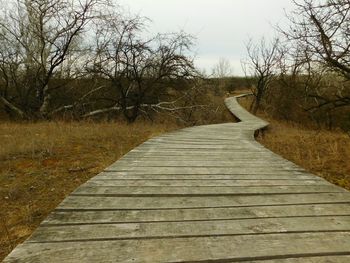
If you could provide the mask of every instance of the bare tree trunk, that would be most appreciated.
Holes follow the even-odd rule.
[[[264,87],[258,87],[253,108],[252,109],[253,113],[256,114],[260,107],[260,105],[264,95]]]
[[[43,90],[43,101],[39,111],[40,111],[40,115],[44,118],[47,118],[49,114],[49,109],[50,105],[51,95],[49,93],[49,89],[48,85],[46,85]]]
[[[251,40],[246,46],[248,56],[247,60],[243,64],[244,70],[247,76],[247,72],[251,76],[253,76],[256,81],[253,92],[255,99],[252,104],[250,108],[254,114],[257,112],[260,107],[262,101],[266,96],[270,87],[270,84],[273,79],[274,75],[277,73],[279,64],[284,56],[284,50],[280,46],[280,42],[278,38],[273,39],[270,43],[266,42],[265,38],[261,38],[260,43],[254,44]]]
[[[24,119],[26,116],[24,112],[20,109],[10,102],[5,98],[2,96],[0,96],[0,99],[2,103],[6,106],[12,111],[14,112],[22,118]]]

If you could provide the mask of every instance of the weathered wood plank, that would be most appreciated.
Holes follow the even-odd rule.
[[[37,263],[46,262],[55,263],[68,262],[72,263],[91,262],[196,262],[204,261],[221,262],[233,262],[275,259],[281,259],[298,257],[344,255],[350,255],[349,232],[326,233],[309,233],[254,235],[216,237],[178,238],[134,240],[126,240],[112,241],[114,240],[59,243],[26,243],[13,252],[5,262],[24,262]]]
[[[338,189],[330,185],[306,186],[303,185],[299,186],[268,186],[270,187],[256,186],[230,187],[221,186],[223,187],[211,187],[203,186],[205,187],[187,186],[160,186],[156,187],[134,186],[114,186],[115,182],[113,181],[107,181],[110,182],[110,186],[98,186],[90,185],[81,187],[72,194],[74,196],[90,195],[95,196],[157,196],[161,197],[172,196],[208,196],[231,195],[258,195],[281,194],[298,194],[327,193],[336,193],[343,192],[340,188]]]
[[[272,233],[320,232],[337,231],[350,232],[350,216],[331,216],[329,217],[313,217],[273,218],[253,219],[212,221],[190,222],[172,222],[140,223],[76,225],[72,226],[43,226],[36,231],[32,236],[29,242],[59,242],[70,241],[103,240],[108,239],[112,240],[156,238],[167,237],[194,237],[207,236],[238,235]]]
[[[155,161],[151,160],[147,160],[129,161],[127,160],[118,162],[118,167],[124,167],[122,166],[130,167],[134,166],[145,167],[221,167],[219,168],[226,167],[235,167],[242,168],[249,165],[249,167],[270,168],[274,168],[274,167],[282,169],[286,168],[286,170],[294,168],[286,163],[280,163],[270,164],[266,162],[262,161],[256,162],[251,162],[247,165],[247,161],[238,161],[234,162],[230,161],[220,161],[200,160],[202,161],[196,160],[184,160],[172,161],[159,159]],[[299,169],[297,166],[293,167]]]
[[[151,174],[139,173],[111,172],[103,172],[93,178],[99,180],[285,180],[294,181],[311,180],[323,180],[319,178],[312,175],[297,175],[288,173],[279,175],[273,174],[242,174],[222,174],[224,175],[216,174],[178,174]]]
[[[191,186],[195,187],[200,186],[212,187],[219,186],[233,187],[242,186],[272,186],[274,185],[279,186],[296,186],[294,185],[306,186],[308,185],[313,186],[330,185],[328,182],[319,180],[306,180],[300,181],[290,180],[249,180],[251,181],[243,180],[165,180],[167,179],[161,180],[100,180],[96,179],[90,181],[85,184],[87,186],[141,186],[145,187],[154,186]]]
[[[273,175],[286,173],[290,172],[301,173],[305,171],[301,168],[295,169],[286,169],[282,168],[278,169],[271,167],[267,167],[267,166],[263,168],[259,167],[243,167],[245,166],[235,167],[163,167],[161,166],[157,167],[153,167],[129,166],[122,166],[115,165],[108,167],[105,171],[121,172],[126,171],[124,172],[130,171],[143,173],[162,174],[214,174],[212,175],[219,174],[271,174]]]
[[[169,197],[165,198],[151,197],[120,197],[116,198],[112,197],[90,197],[70,196],[65,199],[59,207],[61,209],[79,209],[83,210],[100,209],[104,210],[109,209],[168,209],[191,208],[227,207],[233,207],[277,205],[311,204],[324,204],[331,203],[335,204],[340,203],[350,203],[350,195],[347,193],[336,193],[328,194],[317,193],[313,194],[297,194],[275,195],[237,196],[191,197]]]
[[[267,218],[290,217],[309,217],[332,216],[350,216],[350,203],[346,204],[326,204],[308,205],[280,206],[243,207],[225,208],[180,209],[174,210],[155,210],[107,211],[100,211],[97,213],[94,211],[65,211],[55,210],[44,222],[44,224],[56,225],[104,223],[151,222],[192,221],[215,220],[254,218]]]

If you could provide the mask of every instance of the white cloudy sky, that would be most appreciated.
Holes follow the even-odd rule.
[[[285,23],[285,12],[293,9],[292,0],[119,0],[120,4],[134,13],[150,18],[152,21],[149,31],[156,33],[162,33],[183,30],[194,35],[197,40],[195,49],[196,55],[196,65],[210,73],[212,68],[218,61],[222,57],[229,59],[233,68],[235,75],[242,75],[240,63],[241,59],[245,57],[245,44],[249,38],[257,39],[262,36],[271,37],[275,34],[273,27],[277,23],[281,24]]]

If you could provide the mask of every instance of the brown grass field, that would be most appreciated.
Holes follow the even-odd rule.
[[[261,109],[257,115],[270,123],[266,130],[257,136],[257,140],[269,149],[304,168],[308,171],[326,179],[327,180],[346,189],[350,190],[350,134],[337,130],[318,129],[309,124],[300,124],[272,119]],[[248,109],[252,98],[240,99],[241,104]]]
[[[173,123],[154,123],[141,121],[131,125],[119,122],[54,122],[20,123],[6,122],[0,123],[0,219],[0,260],[4,258],[14,247],[26,239],[47,215],[70,193],[80,185],[114,162],[130,150],[151,137],[182,127]],[[316,130],[292,123],[282,122],[271,119],[261,111],[258,116],[268,120],[271,124],[265,132],[257,138],[262,144],[279,154],[303,167],[307,170],[325,178],[330,181],[350,190],[350,138],[347,134],[337,131]],[[245,100],[243,104],[248,105],[249,101]]]
[[[308,129],[296,124],[285,122],[278,122],[274,120],[268,119],[271,124],[263,136],[258,136],[257,140],[272,151],[295,163],[304,168],[308,171],[326,179],[335,184],[350,190],[350,139],[349,135],[340,131],[333,131]]]
[[[17,245],[26,239],[40,223],[66,196],[80,185],[120,158],[124,154],[148,139],[162,133],[179,128],[176,124],[160,124],[141,122],[131,125],[124,123],[93,123],[85,122],[69,123],[61,122],[27,123],[8,123],[0,123],[0,138],[1,142],[0,155],[0,261]]]

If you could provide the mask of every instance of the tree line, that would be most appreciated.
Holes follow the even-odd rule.
[[[256,112],[263,100],[269,107],[275,106],[274,112],[279,111],[279,115],[286,119],[290,118],[290,114],[299,107],[312,118],[316,117],[321,114],[328,117],[327,123],[332,126],[332,113],[342,110],[342,115],[350,107],[350,0],[330,0],[324,1],[302,0],[294,1],[295,9],[287,15],[289,27],[285,28],[276,27],[276,37],[270,41],[264,38],[257,42],[250,40],[246,46],[248,57],[242,63],[247,75],[255,77],[253,92],[256,99],[251,109]]]
[[[139,16],[125,15],[115,2],[108,0],[16,0],[4,3],[5,7],[0,13],[0,100],[10,116],[25,119],[49,119],[54,115],[64,111],[77,111],[80,117],[93,116],[109,112],[120,112],[128,121],[133,122],[141,112],[148,110],[173,110],[177,101],[162,101],[163,86],[171,87],[175,83],[191,81],[197,73],[194,67],[190,51],[193,44],[193,37],[184,32],[150,35],[146,34],[148,19]],[[80,85],[79,92],[75,92],[73,98],[71,91],[76,85]],[[58,98],[66,94],[66,98],[59,102]]]
[[[3,7],[0,12],[0,103],[9,117],[24,119],[47,119],[68,112],[76,118],[84,118],[112,114],[119,114],[131,123],[141,115],[150,116],[151,112],[166,111],[170,114],[187,109],[190,116],[195,107],[203,107],[203,90],[208,84],[194,66],[192,52],[194,37],[182,31],[168,34],[152,34],[148,32],[149,21],[146,17],[129,15],[112,0],[13,0],[2,1]],[[288,16],[289,28],[276,28],[276,37],[271,40],[263,38],[257,42],[251,40],[246,44],[247,56],[242,65],[255,98],[251,108],[254,113],[264,104],[274,114],[285,119],[291,119],[293,114],[298,118],[303,114],[318,123],[326,115],[328,125],[332,126],[334,118],[346,112],[350,105],[350,0],[294,0],[295,9]],[[231,82],[225,76],[233,74],[229,62],[223,58],[213,69],[213,76],[221,83],[212,89],[218,94]]]

